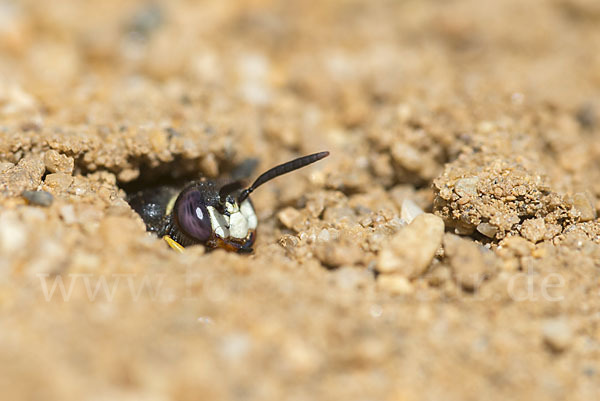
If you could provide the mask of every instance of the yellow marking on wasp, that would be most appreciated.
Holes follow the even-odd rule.
[[[162,237],[172,249],[181,253],[185,252],[184,251],[184,247],[167,235],[166,235]]]
[[[172,211],[173,209],[178,196],[179,195],[174,195],[169,201],[167,204],[166,208],[165,215],[169,215]]]

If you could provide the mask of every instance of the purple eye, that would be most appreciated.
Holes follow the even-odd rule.
[[[204,242],[209,239],[212,233],[211,221],[207,209],[204,204],[204,200],[199,191],[189,191],[182,196],[177,202],[176,209],[178,223],[182,231],[186,234],[194,238],[200,242]]]

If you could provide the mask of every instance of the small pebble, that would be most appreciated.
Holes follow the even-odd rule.
[[[437,250],[441,244],[444,231],[444,224],[441,218],[435,215],[427,213],[417,216],[410,224],[403,228],[391,238],[390,242],[384,246],[379,255],[376,269],[381,273],[398,273],[410,278],[418,277],[424,273],[433,259]]]
[[[394,160],[405,168],[412,171],[418,170],[422,166],[423,162],[422,154],[418,151],[415,147],[403,142],[397,142],[391,149],[391,155]]]
[[[118,180],[124,182],[129,182],[134,180],[138,178],[140,174],[140,173],[139,169],[135,168],[126,168],[124,169],[118,173]]]
[[[469,177],[467,178],[463,178],[457,181],[454,187],[454,191],[461,197],[469,197],[467,196],[475,197],[478,195],[477,186],[479,182],[479,177]]]
[[[163,10],[159,5],[151,2],[140,7],[131,19],[128,25],[130,33],[138,35],[142,38],[146,38],[163,23],[164,19]]]
[[[381,289],[390,293],[394,295],[406,295],[410,294],[414,292],[414,287],[407,278],[401,275],[395,274],[387,274],[378,276],[377,281],[377,286]]]
[[[540,242],[544,238],[546,231],[546,226],[543,218],[537,218],[535,219],[529,219],[523,222],[520,232],[522,236],[534,243]]]
[[[553,352],[561,352],[567,349],[571,345],[573,338],[572,328],[566,320],[561,318],[552,319],[545,322],[542,329],[542,333],[544,342]]]
[[[43,191],[23,191],[22,195],[28,202],[29,204],[34,205],[46,207],[50,206],[53,202],[53,196],[49,192]]]
[[[409,199],[404,199],[402,203],[401,210],[401,217],[407,224],[413,221],[415,217],[425,212],[413,201]]]
[[[44,155],[44,161],[45,167],[50,173],[54,173],[61,172],[69,175],[73,173],[74,167],[74,158],[61,154],[55,150],[52,149],[47,151]]]
[[[583,128],[590,130],[594,129],[598,124],[598,117],[593,103],[587,102],[579,107],[576,113],[576,118],[577,120]]]
[[[429,272],[427,276],[427,281],[430,286],[436,287],[440,287],[452,279],[452,275],[451,268],[445,265],[438,265]]]
[[[302,215],[297,209],[290,207],[286,207],[277,214],[278,219],[285,228],[291,229],[296,226],[302,217]]]
[[[494,238],[498,231],[497,227],[485,222],[484,223],[480,223],[477,227],[477,231],[489,238]]]
[[[45,177],[44,186],[48,189],[54,192],[61,192],[65,191],[70,187],[73,182],[73,176],[63,173],[55,173],[53,174],[49,174]]]
[[[331,238],[331,236],[328,230],[326,229],[324,229],[320,231],[317,237],[317,240],[321,242],[328,242]]]

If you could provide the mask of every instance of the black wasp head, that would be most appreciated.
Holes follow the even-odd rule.
[[[177,224],[181,231],[195,243],[202,243],[210,247],[220,247],[238,251],[251,250],[255,237],[254,233],[257,225],[257,218],[252,203],[248,197],[257,187],[279,176],[311,164],[328,156],[330,152],[321,152],[295,159],[272,168],[259,176],[250,187],[244,189],[243,185],[238,181],[227,184],[218,189],[213,181],[200,182],[185,189],[178,197],[173,210]]]

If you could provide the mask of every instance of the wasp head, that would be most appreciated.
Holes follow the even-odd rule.
[[[184,246],[197,243],[201,243],[211,248],[220,247],[240,252],[251,251],[255,238],[255,232],[258,222],[252,202],[248,197],[257,187],[274,178],[315,162],[327,156],[329,152],[323,152],[302,157],[277,166],[267,171],[258,177],[250,187],[244,189],[242,183],[238,181],[218,187],[214,181],[202,181],[193,183],[182,191],[176,199],[172,209],[172,219],[177,232],[169,233],[178,242]]]

